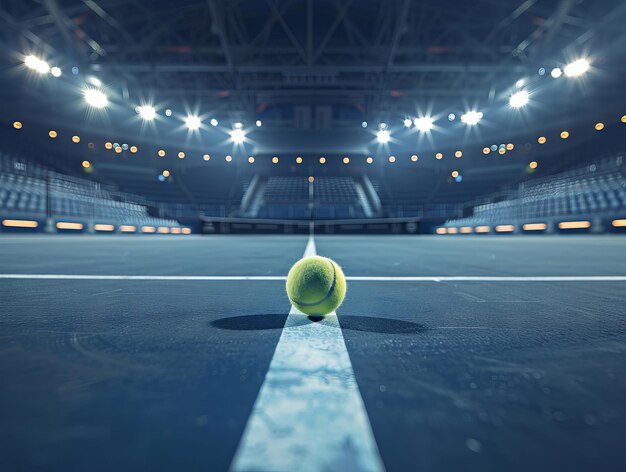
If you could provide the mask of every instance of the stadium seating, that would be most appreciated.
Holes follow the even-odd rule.
[[[18,219],[29,219],[43,221],[49,218],[54,221],[80,222],[85,229],[90,230],[96,225],[111,225],[115,228],[122,226],[139,228],[148,227],[181,228],[178,222],[171,219],[155,217],[149,214],[147,206],[132,202],[132,196],[112,192],[104,188],[99,184],[88,180],[62,175],[18,158],[0,154],[0,216],[3,220]]]
[[[508,192],[508,196],[501,200],[474,206],[472,216],[447,221],[443,228],[473,227],[484,225],[513,225],[518,230],[524,230],[524,224],[544,223],[546,232],[553,229],[560,220],[599,220],[622,217],[626,211],[626,179],[622,170],[622,156],[600,160],[595,163],[558,174],[525,182]]]

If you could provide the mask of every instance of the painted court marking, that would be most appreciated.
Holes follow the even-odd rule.
[[[264,381],[231,466],[231,471],[333,471],[352,470],[382,472],[384,468],[358,387],[336,314],[332,313],[319,322],[301,322],[304,315],[292,306]],[[316,251],[312,236],[308,243],[304,256],[314,255]]]
[[[403,282],[529,282],[617,282],[626,281],[626,275],[612,276],[583,275],[581,276],[346,276],[347,281]],[[287,276],[188,276],[182,275],[178,276],[158,275],[101,275],[79,274],[0,274],[0,279],[63,280],[126,280],[149,281],[285,281]]]

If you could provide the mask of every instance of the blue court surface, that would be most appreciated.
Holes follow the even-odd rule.
[[[414,237],[410,236],[186,236],[15,236],[0,238],[0,470],[322,470],[337,471],[624,470],[626,423],[626,240],[613,236]],[[305,251],[331,257],[341,265],[349,280],[346,300],[335,314],[316,322],[292,309],[284,291],[284,276]]]

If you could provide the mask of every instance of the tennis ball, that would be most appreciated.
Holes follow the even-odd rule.
[[[293,265],[288,274],[286,284],[286,291],[293,306],[306,315],[323,316],[335,311],[343,301],[346,291],[346,279],[340,267],[331,259],[319,256],[310,256],[302,259]]]

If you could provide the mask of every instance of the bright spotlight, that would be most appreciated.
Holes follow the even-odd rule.
[[[261,127],[262,125],[262,121],[260,120],[256,120],[256,123],[255,123],[257,127]]]
[[[410,128],[412,124],[412,120],[408,118],[405,118],[403,122],[405,127]]]
[[[85,89],[84,92],[84,96],[86,103],[95,108],[105,108],[108,104],[108,99],[106,95],[102,91],[95,89]]]
[[[245,138],[245,133],[243,129],[239,128],[234,128],[230,133],[231,138],[234,143],[236,144],[240,144],[244,142]]]
[[[367,121],[363,121],[361,124],[362,128],[367,128],[368,124]]]
[[[510,106],[514,108],[519,108],[525,106],[528,102],[529,98],[529,94],[526,90],[522,90],[515,93],[510,97],[509,102]]]
[[[558,78],[562,75],[562,71],[560,68],[556,67],[554,68],[553,68],[551,72],[551,76],[556,79],[557,78]]]
[[[576,77],[581,75],[588,71],[589,67],[589,62],[584,59],[579,59],[569,64],[564,68],[564,72],[567,77]]]
[[[201,125],[201,121],[199,117],[192,115],[190,115],[185,118],[185,124],[189,130],[195,130],[199,129]]]
[[[62,71],[59,67],[55,66],[56,67],[52,67],[50,71],[51,75],[58,78],[59,77],[62,75]]]
[[[216,126],[218,125],[218,120],[214,118],[210,120],[210,124],[215,127]]]
[[[146,120],[147,121],[152,121],[156,116],[156,111],[153,106],[145,105],[143,106],[139,106],[137,110],[142,119]]]
[[[466,124],[471,126],[475,125],[481,120],[483,116],[483,112],[469,111],[462,115],[461,116],[461,121]]]
[[[377,132],[377,141],[380,143],[385,144],[389,142],[390,140],[390,135],[389,131],[385,129],[382,129]]]
[[[47,62],[32,55],[30,55],[25,58],[24,62],[27,67],[41,74],[45,74],[50,71],[50,67]]]
[[[415,118],[413,122],[415,126],[419,131],[424,132],[429,132],[433,127],[433,119],[429,117],[423,117],[419,118]]]
[[[29,68],[35,70],[37,69],[37,66],[40,61],[41,60],[32,55],[30,55],[25,57],[24,64]]]

